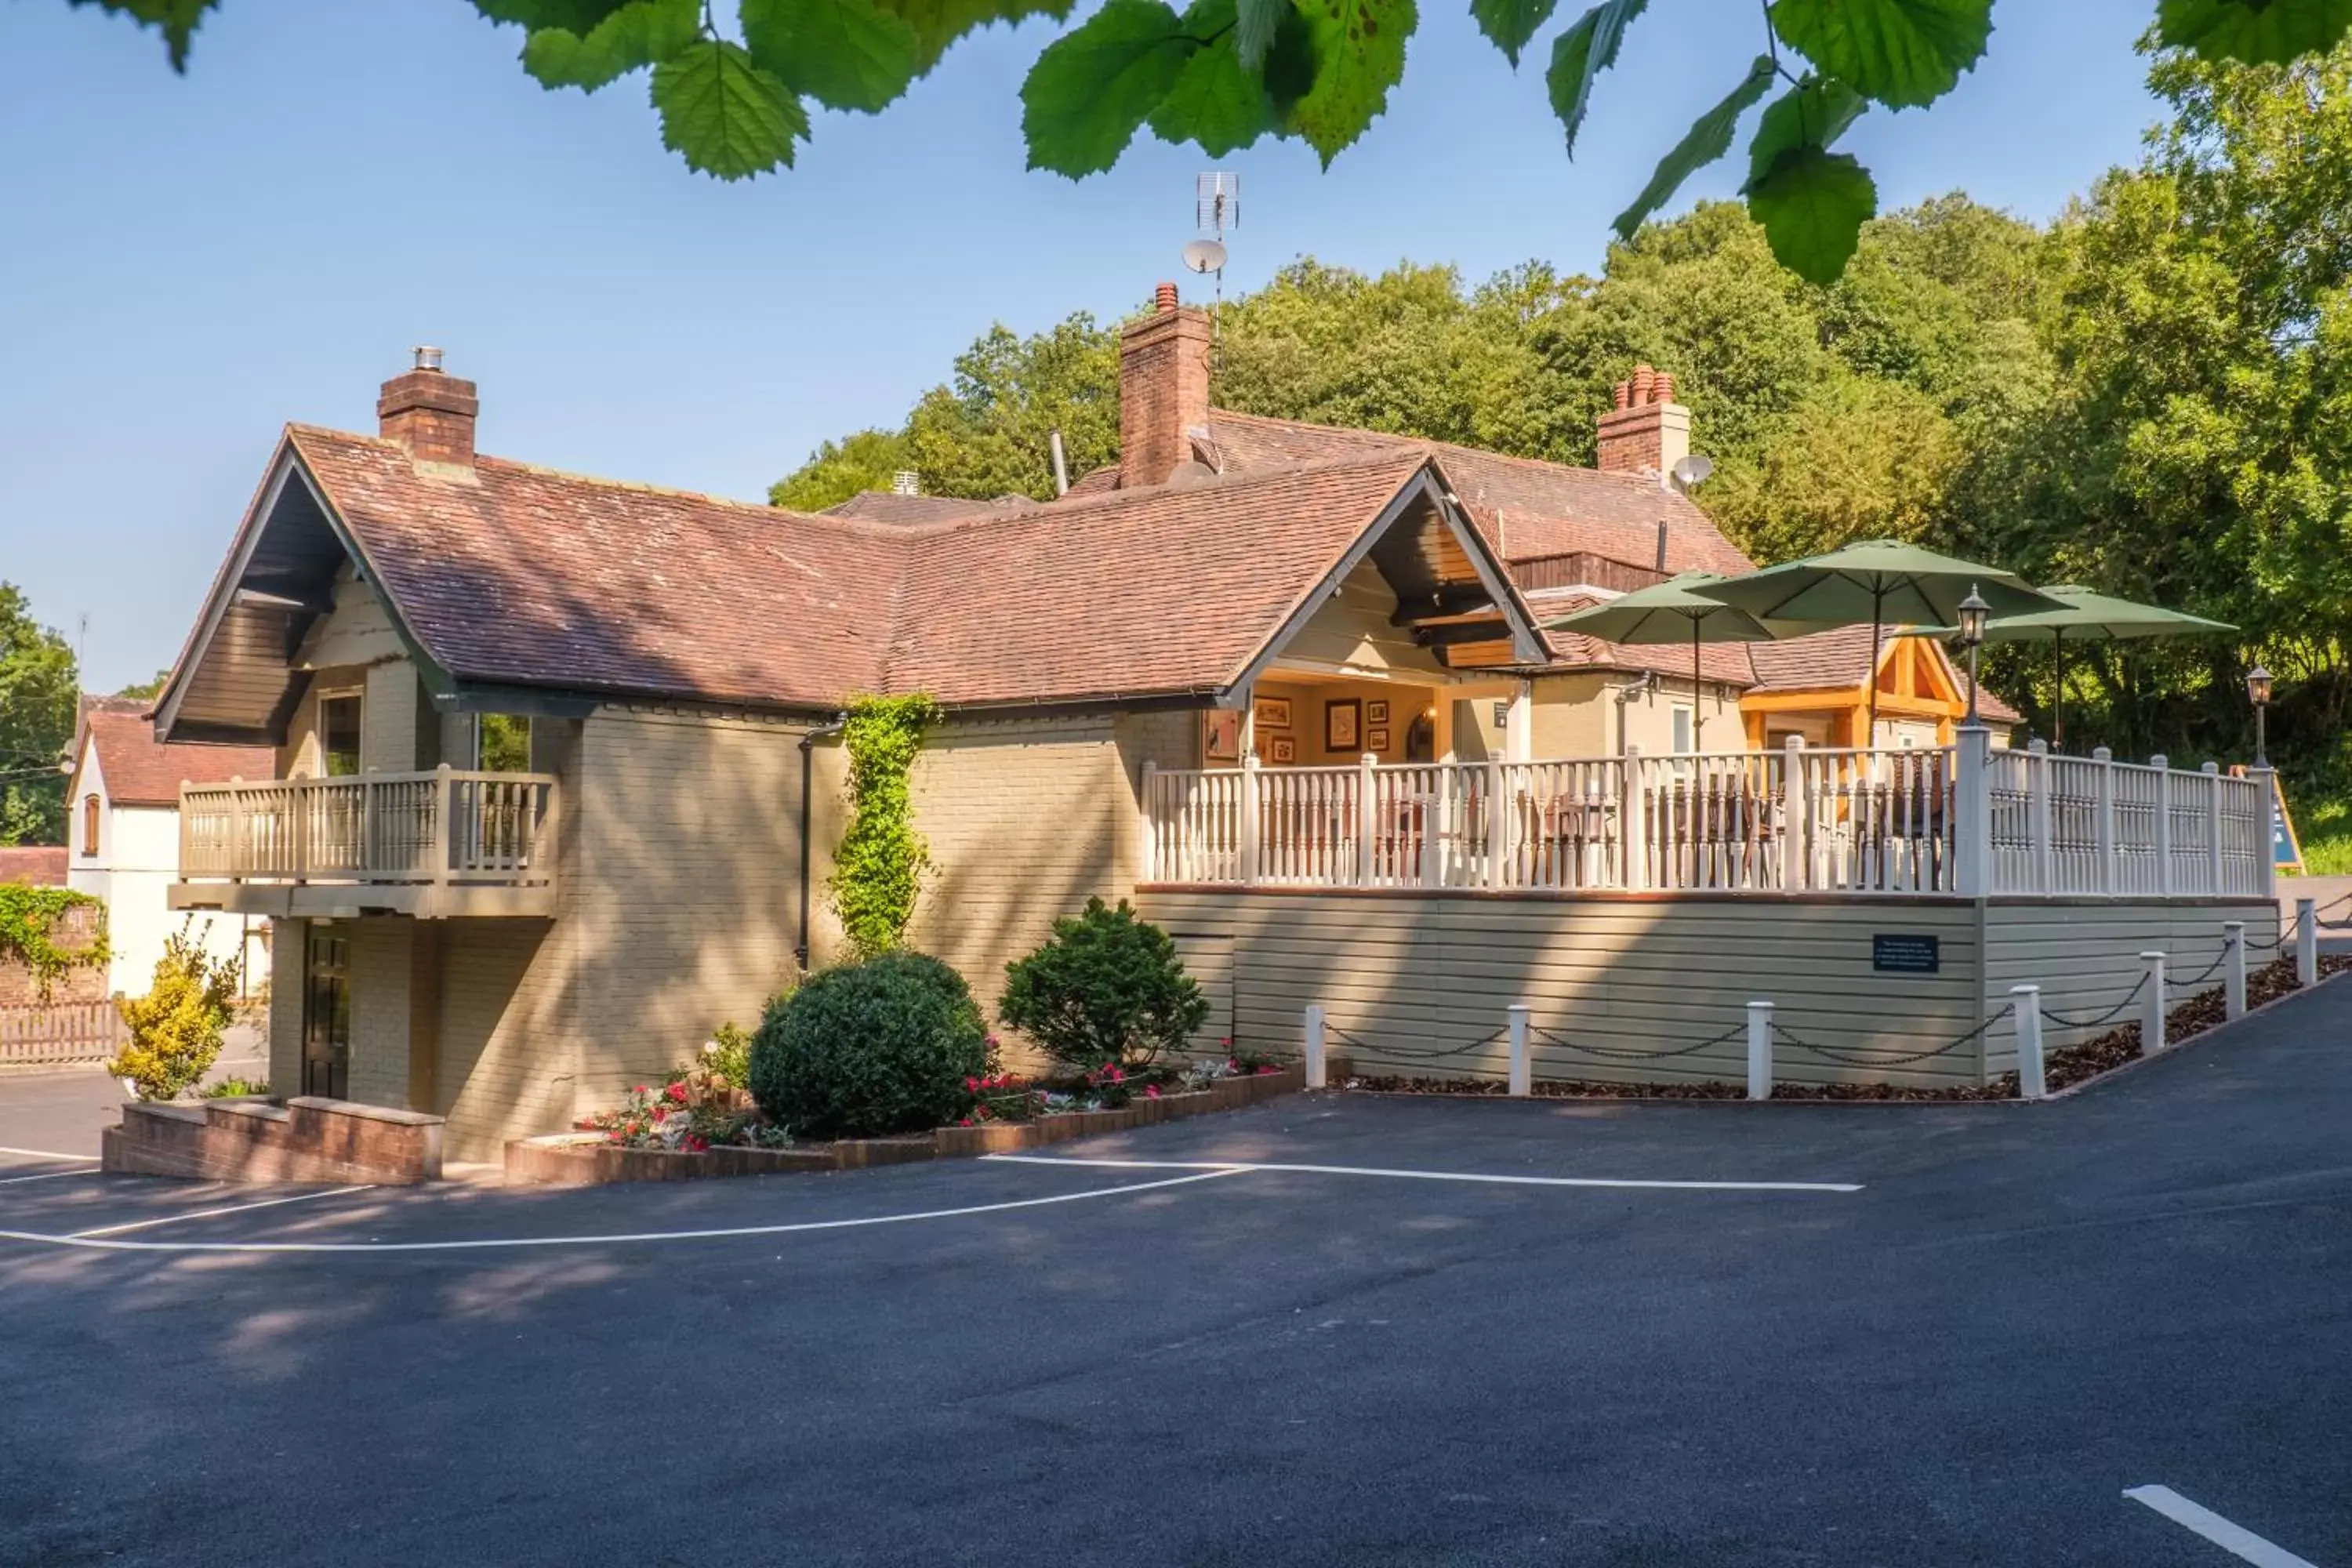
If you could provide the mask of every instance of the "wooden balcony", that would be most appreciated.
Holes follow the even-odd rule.
[[[559,785],[553,775],[466,772],[445,767],[430,772],[182,786],[180,814],[180,879],[172,890],[172,908],[303,918],[333,918],[381,912],[431,918],[470,916],[547,917],[554,911]]]

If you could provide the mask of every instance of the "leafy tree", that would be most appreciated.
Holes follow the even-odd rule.
[[[1181,10],[1163,0],[1108,0],[1043,50],[1021,89],[1029,165],[1076,178],[1110,168],[1141,131],[1220,156],[1271,135],[1303,140],[1328,163],[1383,113],[1420,16],[1415,0],[1193,0]],[[525,29],[521,65],[542,86],[593,91],[646,70],[664,142],[695,168],[730,181],[789,166],[811,130],[810,106],[876,113],[898,100],[957,39],[984,26],[1072,15],[1072,0],[738,0],[738,37],[720,33],[708,0],[472,0],[484,18]],[[1993,0],[1765,0],[1747,67],[1724,78],[1728,89],[1666,153],[1615,229],[1630,239],[1698,169],[1729,154],[1748,115],[1762,105],[1747,145],[1746,204],[1782,264],[1816,284],[1843,270],[1877,203],[1871,175],[1835,143],[1864,111],[1925,106],[1949,91],[1988,49]],[[2204,59],[2276,64],[2326,51],[2352,29],[2352,7],[2329,0],[2158,0],[2158,37]],[[1572,156],[1598,86],[1649,0],[1601,0],[1553,36],[1544,84]],[[1469,0],[1475,22],[1516,68],[1555,20],[1556,0]],[[68,0],[129,16],[163,33],[173,69],[184,68],[194,30],[220,0]]]
[[[821,445],[800,469],[771,487],[769,498],[772,506],[807,512],[820,511],[864,491],[888,489],[897,473],[910,468],[912,460],[906,440],[898,433],[868,428]]]
[[[0,845],[62,843],[65,839],[65,780],[58,768],[71,744],[78,718],[79,678],[71,647],[57,631],[40,626],[31,617],[27,600],[16,586],[0,581]]]
[[[160,696],[162,689],[168,683],[172,671],[168,667],[157,671],[152,679],[127,685],[113,695],[119,699],[140,700],[152,700]]]

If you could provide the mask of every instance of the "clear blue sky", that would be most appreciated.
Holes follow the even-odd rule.
[[[1110,317],[1145,297],[1190,237],[1197,151],[1140,142],[1111,174],[1080,184],[1024,171],[1016,87],[1052,25],[978,35],[883,117],[822,115],[794,172],[729,186],[692,174],[661,147],[640,76],[592,97],[541,91],[514,63],[521,35],[488,26],[461,0],[228,0],[200,33],[187,78],[170,76],[154,35],[60,0],[0,5],[0,573],[68,637],[88,615],[87,682],[104,690],[146,677],[174,656],[283,421],[373,429],[374,389],[420,341],[445,346],[449,368],[480,383],[484,449],[554,466],[755,499],[824,436],[893,422],[992,320],[1030,331],[1080,308]],[[1634,28],[1570,164],[1543,100],[1547,37],[1516,77],[1454,0],[1433,0],[1388,114],[1326,174],[1301,145],[1272,142],[1224,161],[1244,185],[1229,288],[1248,289],[1301,253],[1359,268],[1447,260],[1475,278],[1528,258],[1597,268],[1610,220],[1693,116],[1728,85],[1759,42],[1753,0],[1664,0]],[[1892,206],[1956,188],[2038,220],[2137,148],[2157,113],[2131,47],[2154,0],[2000,0],[1990,58],[1933,110],[1868,118],[1850,137]],[[1683,195],[1727,195],[1737,175],[1726,164]]]

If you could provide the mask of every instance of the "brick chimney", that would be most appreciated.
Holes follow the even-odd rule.
[[[1207,425],[1212,327],[1206,311],[1181,306],[1174,283],[1158,285],[1155,311],[1125,327],[1121,333],[1119,371],[1121,487],[1135,488],[1162,484],[1192,455],[1188,429]]]
[[[378,403],[381,437],[404,447],[417,466],[472,471],[475,456],[475,432],[478,405],[475,383],[445,374],[441,368],[441,350],[422,345],[415,349],[413,370],[383,384]]]
[[[1598,468],[1605,472],[1664,474],[1690,451],[1690,411],[1674,401],[1674,377],[1645,363],[1636,365],[1631,379],[1615,384],[1612,407],[1598,423]]]

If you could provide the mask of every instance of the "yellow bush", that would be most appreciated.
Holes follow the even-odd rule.
[[[199,1081],[219,1055],[240,970],[236,961],[212,958],[184,928],[167,938],[165,951],[156,966],[152,987],[145,996],[121,999],[116,1003],[132,1038],[107,1068],[110,1074],[131,1080],[142,1100],[170,1100]]]

